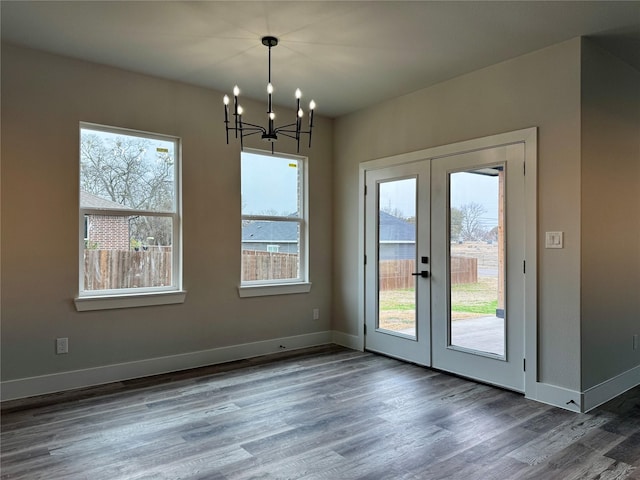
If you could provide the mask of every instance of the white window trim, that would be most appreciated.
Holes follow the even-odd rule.
[[[300,223],[299,255],[300,261],[299,279],[272,280],[240,282],[238,286],[238,293],[241,298],[250,297],[291,294],[308,293],[311,288],[308,269],[309,264],[308,249],[309,216],[308,205],[308,157],[276,152],[273,155],[279,158],[288,158],[298,161],[298,170],[303,191],[301,196],[299,210],[303,215],[297,218],[273,216],[251,215],[242,215],[241,220],[287,221]],[[244,148],[246,152],[260,155],[271,156],[271,151]]]
[[[79,279],[78,295],[73,299],[77,311],[88,311],[184,303],[187,292],[182,289],[183,273],[182,232],[182,142],[179,137],[85,122],[79,122],[79,133],[82,128],[117,134],[132,135],[153,140],[162,138],[175,143],[175,159],[176,165],[174,178],[175,206],[174,211],[170,212],[138,210],[97,209],[79,207],[79,218],[80,232],[84,232],[84,217],[88,214],[115,214],[163,216],[173,217],[172,246],[172,264],[173,275],[172,286],[115,290],[83,290],[84,284],[84,252],[85,242],[84,235],[79,235],[79,261],[78,265]]]
[[[147,306],[177,304],[184,303],[187,292],[182,290],[178,291],[173,290],[164,292],[153,292],[130,294],[125,294],[75,297],[74,302],[77,311],[89,311],[128,308]]]
[[[310,292],[312,284],[308,282],[298,282],[296,283],[270,284],[266,285],[242,285],[238,287],[238,293],[241,298],[249,297],[266,296],[276,295],[297,294],[306,293]]]

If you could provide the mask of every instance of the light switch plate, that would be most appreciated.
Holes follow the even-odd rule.
[[[563,248],[563,232],[546,232],[545,248],[559,248],[559,249]]]

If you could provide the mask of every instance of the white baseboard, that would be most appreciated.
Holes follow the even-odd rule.
[[[338,345],[355,350],[362,351],[364,350],[364,343],[362,338],[356,335],[347,334],[343,332],[337,331],[332,331],[332,342]]]
[[[554,406],[579,413],[582,412],[582,396],[580,392],[549,384],[538,382],[535,385],[535,392],[525,392],[525,397],[529,399],[534,400]]]
[[[284,351],[282,345],[287,350],[291,350],[333,343],[362,352],[364,346],[362,337],[337,331],[325,331],[309,334],[268,340],[175,355],[40,376],[0,382],[0,401],[4,401],[98,385],[137,378],[255,357]],[[612,399],[630,389],[640,384],[640,365],[581,393],[553,385],[537,382],[534,392],[525,394],[527,398],[575,412],[586,412]]]
[[[268,340],[156,358],[111,365],[0,382],[0,400],[4,401],[92,386],[205,366],[281,352],[284,346],[286,350],[291,350],[332,343],[332,331],[314,333]]]
[[[586,390],[581,392],[543,383],[536,383],[535,391],[531,394],[527,393],[525,397],[568,410],[585,413],[610,400],[622,394],[628,390],[640,384],[640,365],[639,365],[619,375]]]
[[[583,396],[583,411],[586,412],[614,398],[632,388],[640,384],[640,365],[584,391]]]

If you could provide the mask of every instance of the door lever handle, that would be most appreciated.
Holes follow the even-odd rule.
[[[428,278],[429,276],[429,272],[427,271],[421,271],[419,272],[410,274],[414,276],[419,276],[423,278]]]

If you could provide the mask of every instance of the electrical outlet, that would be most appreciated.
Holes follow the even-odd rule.
[[[314,308],[313,311],[313,320],[319,320],[320,316],[320,309],[318,308]]]
[[[62,338],[57,338],[56,341],[56,354],[67,354],[68,352],[68,340],[67,336]]]
[[[637,350],[638,348],[638,334],[634,334],[633,337],[633,350]]]

